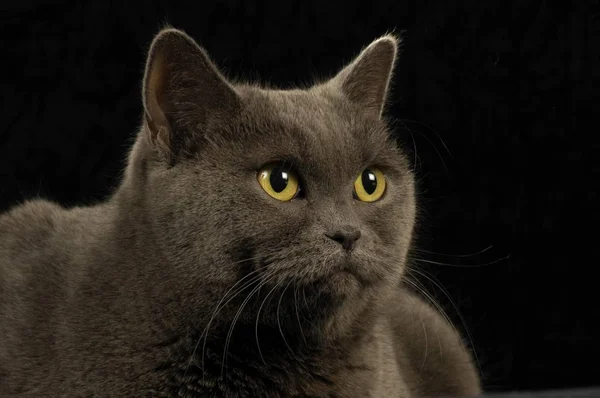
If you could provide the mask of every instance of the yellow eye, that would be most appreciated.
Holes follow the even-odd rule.
[[[284,201],[290,201],[296,197],[300,189],[298,179],[295,173],[288,168],[284,168],[282,164],[270,164],[259,170],[257,177],[259,183],[266,193],[277,200]]]
[[[379,200],[384,194],[386,187],[386,181],[383,172],[376,168],[372,167],[364,170],[357,178],[354,183],[354,194],[357,199],[364,202],[373,202]]]

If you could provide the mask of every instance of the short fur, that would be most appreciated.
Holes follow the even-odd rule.
[[[121,185],[107,202],[92,207],[68,209],[40,199],[28,202],[0,216],[0,396],[58,396],[363,397],[408,397],[434,395],[475,395],[481,390],[470,356],[452,327],[435,311],[401,284],[415,221],[414,179],[405,157],[390,138],[385,120],[381,117],[399,40],[390,34],[375,41],[333,79],[310,88],[284,91],[231,83],[220,74],[203,49],[180,30],[162,29],[151,45],[143,88],[144,121],[132,150]],[[300,177],[304,196],[282,203],[265,194],[256,179],[257,169],[275,160],[289,163]],[[377,166],[386,173],[387,189],[381,200],[368,204],[353,199],[353,181],[367,166]],[[349,251],[327,236],[360,230],[354,249]]]

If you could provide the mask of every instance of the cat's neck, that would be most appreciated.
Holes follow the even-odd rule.
[[[283,325],[267,325],[244,321],[236,325],[233,329],[219,328],[205,340],[201,331],[183,336],[168,349],[169,354],[159,368],[165,371],[171,379],[169,383],[175,388],[191,384],[199,387],[201,391],[211,391],[219,385],[226,384],[235,385],[242,379],[252,378],[258,387],[256,391],[274,391],[278,388],[283,388],[282,381],[287,391],[294,388],[307,389],[302,395],[311,395],[311,389],[325,389],[344,382],[338,379],[350,369],[368,369],[376,367],[376,341],[373,337],[377,332],[380,318],[373,317],[367,321],[361,320],[347,334],[334,339],[326,338],[316,330],[311,330],[308,324],[303,325],[306,330],[293,329],[292,320],[288,318],[282,321]],[[364,380],[362,384],[367,388],[370,380]]]
[[[209,361],[213,368],[226,366],[227,362],[236,358],[254,358],[272,365],[282,361],[286,363],[323,355],[330,356],[341,355],[352,351],[361,345],[364,340],[368,339],[379,318],[380,297],[368,293],[355,298],[347,298],[341,301],[330,299],[329,304],[311,295],[297,294],[292,291],[275,292],[273,300],[268,297],[259,296],[248,302],[233,300],[226,309],[209,308],[208,316],[191,324],[185,334],[179,335],[177,349],[181,351],[179,357],[187,357],[196,364]]]

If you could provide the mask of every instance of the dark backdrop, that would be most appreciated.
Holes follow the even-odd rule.
[[[600,384],[600,355],[597,288],[591,270],[598,265],[597,234],[598,166],[592,159],[599,148],[592,138],[599,133],[597,124],[600,65],[600,1],[567,2],[499,1],[297,1],[223,1],[169,2],[159,5],[107,2],[10,0],[0,5],[0,83],[0,209],[38,194],[67,205],[91,203],[106,196],[117,181],[126,151],[140,119],[140,82],[145,53],[152,36],[165,21],[185,30],[203,44],[228,74],[286,86],[331,74],[373,39],[389,30],[406,31],[402,55],[398,64],[389,114],[397,119],[396,134],[411,153],[421,185],[421,206],[425,209],[418,245],[419,280],[440,301],[456,324],[469,329],[489,390],[564,388]]]

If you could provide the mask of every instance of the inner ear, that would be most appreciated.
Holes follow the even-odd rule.
[[[166,74],[160,58],[156,57],[153,61],[153,65],[149,69],[147,78],[145,94],[145,119],[149,130],[151,142],[154,146],[159,146],[162,151],[168,150],[171,142],[170,136],[172,129],[166,115],[172,113],[171,104],[166,92],[168,86],[165,77]]]
[[[358,105],[366,112],[380,117],[387,99],[388,89],[397,55],[397,51],[400,41],[395,35],[386,35],[374,41],[366,48],[347,66],[343,69],[329,82],[342,92],[350,101]]]
[[[152,43],[148,56],[143,86],[143,95],[145,118],[149,142],[163,156],[170,159],[186,152],[197,142],[199,137],[207,133],[217,124],[226,122],[239,110],[240,104],[239,98],[234,89],[218,70],[205,51],[194,40],[184,33],[175,29],[164,29],[156,36]]]

